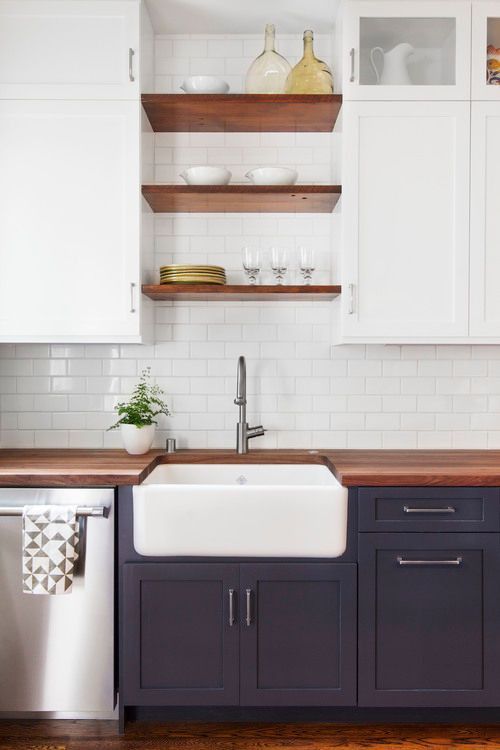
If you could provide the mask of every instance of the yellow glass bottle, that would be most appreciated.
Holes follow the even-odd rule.
[[[303,35],[304,47],[304,53],[302,58],[292,70],[288,76],[285,89],[285,94],[329,94],[333,93],[333,77],[330,68],[322,61],[315,57],[314,53],[313,44],[314,35],[312,30],[306,30]]]

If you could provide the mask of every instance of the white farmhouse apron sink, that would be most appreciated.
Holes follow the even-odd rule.
[[[347,491],[325,466],[313,465],[234,464],[230,465],[166,464],[155,468],[141,485],[133,488],[134,547],[139,554],[146,556],[216,556],[336,558],[346,550],[347,518]]]

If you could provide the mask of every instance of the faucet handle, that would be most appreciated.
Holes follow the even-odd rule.
[[[248,438],[252,438],[264,435],[266,431],[263,427],[262,425],[261,425],[253,427],[247,429],[247,436]]]

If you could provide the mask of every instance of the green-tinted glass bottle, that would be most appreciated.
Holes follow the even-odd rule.
[[[314,56],[313,42],[314,36],[312,30],[306,30],[303,35],[304,45],[304,53],[302,58],[292,70],[287,79],[285,90],[285,94],[329,94],[333,93],[333,77],[330,68],[322,61]]]

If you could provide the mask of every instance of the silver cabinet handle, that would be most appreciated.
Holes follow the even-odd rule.
[[[454,514],[456,511],[455,507],[451,506],[434,508],[420,508],[410,507],[405,505],[403,508],[403,511],[408,514]]]
[[[351,48],[350,53],[350,76],[349,80],[351,83],[355,82],[355,48]]]
[[[462,562],[462,557],[458,556],[457,558],[453,559],[430,560],[406,559],[398,555],[397,561],[400,566],[460,566]]]
[[[348,314],[350,315],[354,314],[355,300],[355,285],[351,283],[351,284],[348,285],[349,294],[348,303]]]
[[[130,284],[130,313],[135,313],[136,311],[134,304],[134,292],[136,285],[133,281]]]
[[[252,622],[251,609],[251,599],[252,593],[251,589],[247,588],[246,591],[246,623],[247,627],[250,627]]]
[[[105,506],[78,506],[76,509],[76,515],[83,517],[98,517],[107,518],[109,514],[109,509]],[[23,506],[0,506],[0,517],[23,516]]]
[[[134,74],[133,71],[133,58],[135,54],[134,50],[131,48],[129,48],[129,78],[130,82],[134,82],[135,80]]]
[[[231,627],[235,624],[234,605],[234,589],[229,589],[229,626]]]

